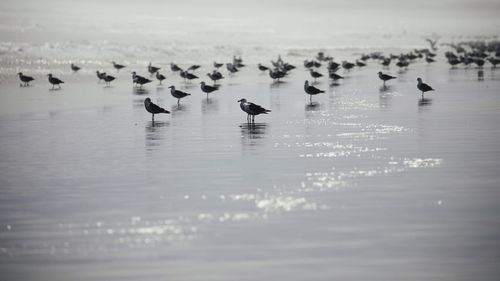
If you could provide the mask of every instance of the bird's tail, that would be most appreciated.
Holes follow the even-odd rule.
[[[267,110],[266,108],[265,113],[267,113],[271,112],[271,110]]]

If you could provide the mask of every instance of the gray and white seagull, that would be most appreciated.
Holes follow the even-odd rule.
[[[307,80],[306,79],[304,86],[304,90],[309,96],[310,94],[310,101],[312,104],[312,96],[320,93],[324,93],[325,91],[319,89],[313,86],[309,85],[309,81]]]
[[[247,113],[247,122],[250,123],[250,122],[254,123],[254,119],[256,115],[262,114],[266,114],[272,111],[268,110],[256,104],[249,102],[244,98],[237,101],[240,103],[240,107],[243,111]]]

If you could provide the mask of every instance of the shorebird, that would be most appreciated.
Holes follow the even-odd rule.
[[[221,73],[216,70],[215,70],[211,73],[207,73],[207,75],[213,82],[215,84],[217,80],[223,79],[224,78]]]
[[[312,96],[320,93],[324,93],[325,91],[319,89],[313,86],[310,86],[308,80],[306,80],[304,85],[304,89],[307,94],[310,95],[310,101],[312,104]]]
[[[159,81],[159,85],[161,85],[163,80],[167,79],[166,78],[166,77],[158,72],[156,72],[156,77]]]
[[[180,102],[180,99],[190,95],[189,93],[186,93],[175,89],[175,85],[174,87],[173,85],[169,87],[171,90],[171,95],[176,98],[178,99],[177,105],[178,104],[179,106]]]
[[[384,58],[381,63],[383,66],[389,66],[391,62],[391,58],[389,56],[388,58]]]
[[[496,69],[496,65],[499,64],[500,64],[500,58],[493,57],[489,57],[488,60],[492,65],[494,69],[495,67]]]
[[[269,68],[265,66],[264,66],[259,63],[258,65],[258,69],[261,71],[265,71],[269,70]]]
[[[173,72],[182,71],[182,69],[177,65],[173,63],[172,64],[171,62],[170,67]]]
[[[217,69],[223,66],[225,64],[221,63],[218,63],[214,61],[213,64],[213,66]]]
[[[151,75],[155,73],[161,69],[161,68],[153,66],[152,66],[151,62],[149,62],[148,69],[148,71]]]
[[[106,72],[100,72],[98,69],[96,72],[97,78],[99,79],[98,83],[99,82],[102,80],[104,80],[105,75],[106,77]]]
[[[334,72],[329,72],[329,77],[335,82],[340,79],[344,79],[344,77],[339,75]]]
[[[250,123],[250,122],[254,123],[255,116],[261,114],[266,114],[270,112],[272,112],[256,104],[249,102],[244,98],[237,101],[240,103],[240,107],[243,111],[247,113],[247,122]]]
[[[199,66],[201,65],[191,65],[188,69],[188,71],[191,70],[193,71],[201,67]]]
[[[345,61],[342,62],[342,67],[346,70],[348,71],[354,67],[355,65],[355,64]]]
[[[52,74],[47,74],[49,82],[52,84],[52,89],[54,89],[54,86],[57,85],[58,85],[59,88],[61,88],[60,84],[64,83],[63,81],[57,78],[52,76]]]
[[[217,86],[212,86],[206,85],[204,81],[202,81],[201,83],[200,81],[201,86],[201,90],[207,94],[207,100],[208,98],[208,94],[219,89],[218,88]]]
[[[125,67],[124,65],[118,64],[114,61],[112,61],[113,66],[117,71],[117,72],[121,69]]]
[[[315,82],[316,80],[316,79],[321,77],[324,75],[320,73],[315,71],[312,69],[310,69],[310,74],[314,79]]]
[[[386,74],[385,74],[380,71],[378,72],[378,76],[383,82],[384,87],[386,82],[387,81],[393,79],[397,78],[396,77]]]
[[[427,55],[425,58],[425,59],[427,63],[432,63],[436,61],[431,57]]]
[[[142,87],[142,85],[152,82],[153,81],[142,76],[136,75],[136,71],[132,72],[133,83],[141,85],[140,86],[141,89]]]
[[[146,98],[144,101],[145,108],[148,112],[152,114],[152,120],[154,123],[154,115],[157,114],[164,113],[169,114],[170,112],[160,107],[152,102],[151,102],[150,98]]]
[[[430,91],[434,91],[434,89],[430,86],[424,83],[423,83],[421,78],[417,78],[417,83],[418,81],[417,87],[422,93],[422,100],[424,97],[424,93]]]
[[[24,75],[22,74],[24,73],[21,72],[17,73],[22,83],[23,81],[24,85],[25,86],[29,86],[29,82],[34,80],[34,78],[29,76]],[[20,86],[23,86],[23,84],[20,84]]]
[[[81,68],[77,66],[72,63],[71,64],[71,70],[75,72],[79,71]]]
[[[274,70],[268,69],[270,78],[272,78],[274,82],[276,79],[279,83],[279,79],[283,78],[284,76],[285,78],[286,73],[278,70],[277,69],[273,71]]]
[[[358,67],[362,67],[366,66],[366,63],[362,62],[363,61],[356,60],[356,64]]]
[[[231,73],[234,73],[239,71],[236,66],[232,63],[227,63],[226,66],[227,70]]]
[[[115,77],[110,75],[106,75],[106,73],[104,73],[104,75],[103,79],[108,87],[109,85],[110,87],[110,82],[116,79],[115,78]]]
[[[198,79],[198,76],[194,75],[195,74],[190,73],[187,71],[180,71],[180,75],[186,82],[186,78],[188,80]]]

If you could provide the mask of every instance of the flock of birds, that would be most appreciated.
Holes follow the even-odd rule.
[[[328,76],[335,83],[345,78],[337,73],[339,69],[343,69],[347,72],[356,67],[361,68],[367,65],[368,60],[378,61],[386,69],[394,60],[397,67],[406,68],[419,59],[424,59],[428,63],[435,62],[437,40],[425,39],[430,43],[430,48],[416,49],[410,52],[397,55],[391,54],[387,55],[377,52],[362,55],[354,62],[343,61],[338,63],[332,57],[320,52],[313,59],[304,61],[304,67],[309,69],[309,73],[314,82],[324,76],[318,69],[326,63]],[[493,68],[500,63],[500,42],[471,41],[454,44],[447,44],[454,50],[444,53],[449,63],[453,68],[462,63],[468,68],[473,62],[479,68],[483,67],[486,61],[490,62]],[[219,89],[218,81],[225,78],[220,71],[221,67],[225,66],[230,75],[238,72],[245,66],[241,57],[233,56],[232,62],[226,64],[213,62],[213,71],[206,74],[209,79],[213,81],[213,85],[209,85],[203,81],[200,84],[201,91],[207,95]],[[276,83],[280,83],[296,66],[286,62],[279,55],[277,61],[271,61],[272,66],[266,66],[259,63],[257,66],[260,71],[268,73],[270,78]],[[256,115],[269,113],[270,111],[243,98],[239,100],[240,107],[247,115],[247,122],[254,122]],[[196,64],[184,69],[172,62],[169,69],[174,73],[178,73],[186,82],[200,78],[194,73],[201,66]],[[149,97],[144,100],[145,109],[152,114],[153,122],[155,114],[170,113],[169,111],[153,103]],[[147,68],[151,78],[155,77],[161,85],[166,78],[160,71],[161,67],[153,66],[151,61]],[[312,105],[312,97],[326,91],[317,88],[306,80],[304,84],[304,91],[309,97]],[[140,88],[144,85],[154,81],[132,71],[132,80],[135,86]],[[187,97],[190,93],[178,90],[173,84],[169,88],[172,96],[176,99],[179,106],[181,99]],[[421,92],[422,100],[424,99],[424,93],[435,90],[419,77],[417,81],[417,89]],[[104,81],[108,87],[115,77],[97,69],[96,74],[99,81]],[[48,80],[53,90],[56,85],[59,89],[64,81],[48,73]],[[378,76],[385,88],[387,82],[397,77],[379,71]],[[35,79],[20,72],[18,76],[22,83],[21,86],[27,86]],[[117,72],[127,66],[111,61],[112,65]],[[81,68],[72,63],[70,68],[74,72],[78,72]]]

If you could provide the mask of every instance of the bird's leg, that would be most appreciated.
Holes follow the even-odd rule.
[[[424,93],[423,90],[421,96],[422,94],[422,101],[424,98]]]
[[[177,106],[178,105],[179,107],[180,103],[180,98],[178,98]]]
[[[256,115],[252,115],[252,123],[256,123],[254,122],[255,116]]]
[[[154,114],[152,114],[152,121],[154,124]]]

